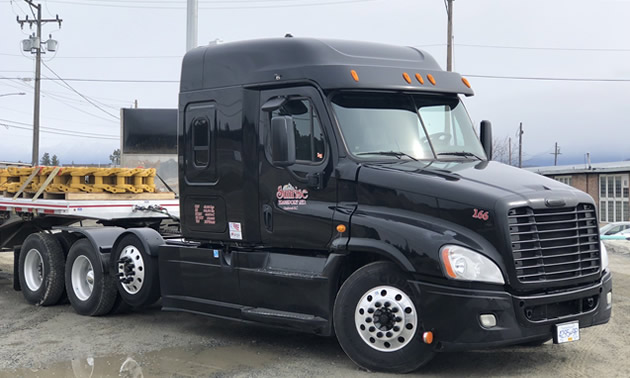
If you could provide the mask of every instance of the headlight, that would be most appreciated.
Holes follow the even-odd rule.
[[[499,284],[503,285],[505,283],[501,272],[497,265],[488,258],[470,249],[455,245],[445,245],[441,250],[440,255],[445,275],[449,278],[458,280],[469,281],[479,281]]]
[[[602,271],[607,270],[609,266],[609,262],[607,250],[604,243],[601,241],[600,241],[601,261],[602,267]]]

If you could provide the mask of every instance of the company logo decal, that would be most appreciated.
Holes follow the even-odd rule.
[[[283,186],[278,186],[276,196],[278,201],[278,205],[281,209],[286,210],[297,210],[299,206],[306,205],[309,194],[307,189],[300,189],[290,184],[287,184]]]
[[[488,211],[473,209],[474,212],[472,217],[476,219],[480,219],[481,220],[486,221],[489,219],[489,215]]]

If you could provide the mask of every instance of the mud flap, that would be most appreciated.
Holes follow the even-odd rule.
[[[21,291],[21,287],[19,277],[19,258],[21,247],[22,246],[18,246],[14,247],[14,252],[13,273],[13,287],[15,291]]]

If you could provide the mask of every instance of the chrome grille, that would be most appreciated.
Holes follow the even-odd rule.
[[[517,277],[521,283],[534,283],[568,281],[591,276],[596,276],[600,269],[600,260],[599,233],[595,207],[590,204],[580,204],[576,207],[551,209],[533,209],[529,207],[522,207],[509,210],[508,219],[511,245]]]

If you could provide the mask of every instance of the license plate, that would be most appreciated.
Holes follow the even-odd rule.
[[[579,326],[579,321],[571,321],[573,322],[562,323],[556,325],[556,334],[555,343],[560,344],[569,342],[578,341],[580,337]]]

